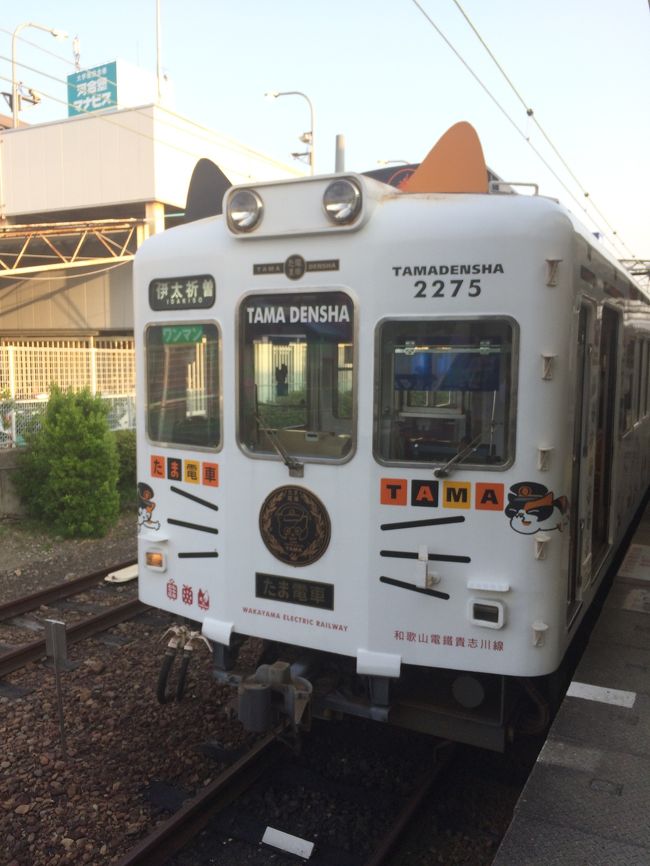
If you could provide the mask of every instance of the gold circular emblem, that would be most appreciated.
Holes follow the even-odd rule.
[[[291,279],[294,280],[300,279],[305,273],[305,261],[302,256],[296,254],[288,257],[284,264],[284,271],[286,276]]]
[[[295,566],[305,566],[317,561],[325,552],[329,544],[331,533],[331,525],[327,511],[318,498],[308,490],[299,486],[288,485],[275,490],[267,496],[260,511],[259,522],[261,536],[268,550],[280,561]]]

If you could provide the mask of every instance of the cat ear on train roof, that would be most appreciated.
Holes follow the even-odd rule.
[[[194,167],[189,186],[185,210],[185,223],[221,214],[223,197],[226,191],[232,186],[231,182],[216,164],[206,158],[201,158]]]
[[[468,122],[462,121],[452,126],[438,141],[415,171],[398,186],[400,190],[407,193],[488,193],[488,170],[484,159],[482,147],[476,131]]]

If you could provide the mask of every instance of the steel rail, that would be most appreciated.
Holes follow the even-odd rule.
[[[78,623],[66,627],[66,637],[69,642],[75,642],[107,629],[146,610],[147,606],[138,600],[132,600],[122,604],[114,606],[106,611]],[[46,656],[45,639],[32,642],[0,656],[0,677],[19,669],[31,661],[37,660]]]
[[[111,572],[120,570],[135,564],[134,559],[76,578],[55,585],[23,597],[0,604],[0,621],[6,620],[31,610],[38,609],[41,605],[73,595],[85,590],[102,580]]]
[[[174,814],[128,852],[115,866],[162,866],[192,841],[218,811],[228,806],[258,779],[272,763],[286,755],[286,747],[277,739],[282,730],[276,730],[258,741],[248,753],[244,755],[209,785],[188,801]],[[454,745],[445,741],[438,747],[442,754],[433,767],[425,771],[394,822],[375,848],[364,866],[380,866],[386,862],[435,781],[446,767],[455,752]]]
[[[277,740],[285,725],[256,742],[250,751],[241,757],[211,783],[189,800],[168,819],[156,827],[153,832],[130,850],[115,866],[162,866],[175,854],[184,848],[206,825],[214,814],[227,806],[253,784],[269,766],[286,754],[286,746]]]
[[[369,859],[365,861],[364,866],[381,866],[386,862],[424,800],[432,785],[449,763],[455,752],[455,745],[445,740],[436,747],[436,752],[441,752],[441,758],[437,756],[436,763],[430,768],[424,771],[415,788],[411,793],[400,812],[378,844]]]

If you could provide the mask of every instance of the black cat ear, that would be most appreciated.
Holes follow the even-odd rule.
[[[185,212],[185,223],[221,214],[223,197],[232,184],[215,163],[208,159],[202,157],[196,165],[192,174],[188,190]]]

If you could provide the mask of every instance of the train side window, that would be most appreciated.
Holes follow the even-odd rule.
[[[622,382],[619,421],[619,432],[622,437],[631,430],[635,422],[634,407],[635,356],[636,342],[631,332],[624,335],[624,344],[622,360]]]
[[[641,418],[645,418],[650,410],[650,340],[643,340],[643,355],[641,359],[641,372],[642,376],[641,395]]]
[[[219,351],[219,336],[216,324],[187,322],[173,325],[149,325],[145,338],[146,348],[147,402],[146,410],[147,432],[149,439],[154,442],[208,449],[218,449],[221,443]]]
[[[635,422],[639,422],[642,417],[642,394],[643,372],[642,358],[643,352],[643,341],[637,338],[635,349],[635,363],[634,386],[635,391],[634,398],[634,418]]]
[[[456,320],[411,320],[385,321],[378,327],[377,344],[375,435],[375,454],[380,461],[394,463],[446,463],[455,458],[464,466],[506,468],[514,458],[514,424],[517,326],[512,320],[493,317],[478,319]]]
[[[242,301],[239,311],[239,443],[250,456],[278,456],[284,451],[290,458],[342,461],[352,456],[354,441],[354,307],[351,299],[341,291],[311,292],[249,295]]]

